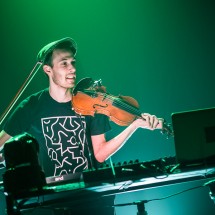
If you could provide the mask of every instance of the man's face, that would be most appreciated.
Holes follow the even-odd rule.
[[[56,49],[58,50],[54,50],[52,57],[52,67],[49,67],[50,71],[49,75],[48,73],[51,82],[56,85],[60,87],[67,88],[72,88],[75,86],[76,74],[75,59],[72,52],[66,50],[60,49]]]

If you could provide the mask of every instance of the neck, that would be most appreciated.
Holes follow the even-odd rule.
[[[66,89],[62,88],[58,89],[54,89],[50,87],[49,90],[50,96],[55,100],[58,102],[67,102],[71,101],[72,95],[71,90],[70,88]]]

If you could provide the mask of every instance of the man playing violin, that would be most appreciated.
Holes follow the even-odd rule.
[[[46,176],[59,176],[65,174],[80,172],[90,168],[96,168],[96,165],[105,161],[125,144],[129,137],[139,128],[154,130],[158,128],[162,130],[162,120],[153,115],[143,113],[141,118],[136,119],[119,134],[112,139],[107,141],[104,134],[110,130],[109,120],[107,116],[102,114],[96,114],[93,116],[83,116],[78,114],[73,110],[71,101],[73,96],[72,91],[76,84],[76,60],[77,46],[75,41],[71,38],[63,38],[63,39],[52,42],[42,48],[38,53],[37,60],[41,62],[44,73],[47,75],[49,82],[49,88],[42,90],[31,95],[25,99],[17,106],[4,125],[3,129],[0,134],[0,147],[3,148],[5,142],[15,136],[26,132],[35,137],[39,144],[40,150],[39,159]],[[106,208],[101,214],[113,214],[113,211],[110,207],[110,213]]]

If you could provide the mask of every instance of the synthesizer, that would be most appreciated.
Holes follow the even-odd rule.
[[[100,167],[96,169],[92,169],[86,170],[81,173],[77,173],[58,176],[47,177],[46,180],[47,185],[54,185],[72,183],[83,182],[87,184],[109,183],[113,183],[121,181],[128,180],[133,179],[131,180],[139,179],[145,177],[154,177],[162,175],[169,174],[176,164],[175,161],[175,157],[166,157],[168,158],[163,158],[155,160],[145,162],[141,162],[138,160],[134,160],[115,163],[112,165],[105,163],[100,165]]]

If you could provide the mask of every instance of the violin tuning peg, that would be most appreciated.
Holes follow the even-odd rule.
[[[102,80],[100,78],[98,81],[98,85],[101,86],[102,86]]]

